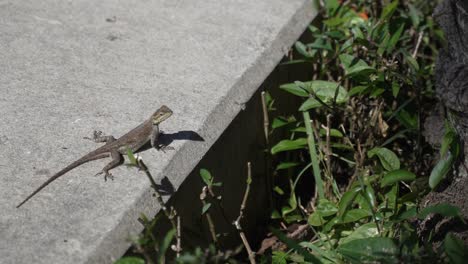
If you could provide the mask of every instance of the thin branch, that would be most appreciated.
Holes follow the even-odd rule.
[[[238,218],[233,222],[233,224],[239,232],[239,234],[246,249],[248,253],[249,259],[251,264],[255,264],[256,263],[255,258],[255,252],[253,252],[243,231],[240,222],[243,217],[246,206],[247,199],[250,191],[250,185],[252,180],[251,169],[251,164],[249,161],[247,164],[248,169],[247,184],[246,188],[241,205]]]
[[[419,32],[419,33],[416,46],[413,52],[412,57],[413,58],[415,58],[418,52],[420,45],[421,44],[424,33],[425,32]]]
[[[208,222],[210,233],[212,237],[213,242],[216,244],[218,243],[215,228],[214,223],[209,212],[205,212],[206,217]],[[200,195],[200,200],[202,201],[203,207],[207,206],[206,198],[208,191],[209,188],[206,186],[204,186]]]
[[[137,157],[136,162],[136,166],[145,173],[150,181],[153,188],[155,192],[157,201],[166,216],[170,221],[173,228],[176,229],[176,224],[174,218],[174,214],[171,213],[168,209],[165,203],[162,198],[162,196],[158,189],[157,185],[148,168],[143,161],[141,157]]]
[[[154,263],[151,256],[139,243],[135,243],[136,251],[138,253],[142,254],[145,259],[145,263],[152,264]]]
[[[181,223],[180,216],[177,216],[177,235],[176,239],[177,243],[176,246],[176,250],[177,258],[181,257],[180,256],[180,252],[182,251],[181,242]]]

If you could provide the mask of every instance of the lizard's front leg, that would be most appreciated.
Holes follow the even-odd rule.
[[[153,125],[150,138],[150,143],[152,147],[157,149],[159,148],[159,144],[158,140],[160,135],[159,125]]]
[[[93,141],[96,143],[108,143],[112,142],[116,140],[116,138],[112,136],[104,136],[102,135],[102,131],[95,131],[93,132],[93,136],[92,138],[86,137],[84,137],[84,139],[88,139]]]
[[[153,128],[152,133],[151,131],[150,142],[152,147],[157,149],[158,151],[160,150],[164,152],[166,151],[164,150],[173,150],[175,149],[171,147],[160,143],[159,140],[160,135],[164,132],[160,130],[158,125],[154,125]]]
[[[104,178],[106,182],[107,180],[107,178],[113,179],[113,177],[111,173],[109,171],[114,168],[122,164],[124,160],[122,154],[117,151],[118,150],[114,150],[110,152],[112,160],[103,168],[101,172],[97,173],[96,176],[104,173]]]

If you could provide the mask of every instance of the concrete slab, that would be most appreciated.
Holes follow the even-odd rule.
[[[161,128],[173,139],[171,145],[176,150],[164,153],[149,149],[141,154],[155,176],[161,179],[166,175],[176,189],[224,130],[316,14],[310,0],[224,0],[192,1],[187,0],[131,1],[52,1],[7,1],[0,1],[0,181],[0,263],[109,263],[121,256],[129,246],[127,238],[139,233],[142,227],[135,218],[142,212],[152,216],[159,209],[151,197],[151,191],[146,177],[132,169],[121,167],[114,170],[115,180],[106,182],[93,176],[107,161],[97,161],[78,168],[55,182],[20,209],[14,206],[55,172],[96,147],[94,143],[81,139],[98,129],[118,137],[148,117],[159,105],[166,104],[176,112]],[[198,133],[205,141],[192,140],[188,135]]]

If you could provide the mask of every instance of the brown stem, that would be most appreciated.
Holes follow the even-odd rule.
[[[255,258],[255,252],[253,252],[243,231],[240,222],[243,217],[246,206],[247,199],[250,191],[250,186],[252,177],[251,174],[251,163],[249,162],[248,161],[247,166],[248,170],[247,183],[246,189],[244,194],[239,213],[239,215],[235,221],[234,220],[233,224],[239,232],[239,234],[248,254],[249,260],[251,264],[255,264],[256,263]]]

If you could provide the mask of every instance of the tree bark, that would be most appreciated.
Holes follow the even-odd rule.
[[[468,219],[468,172],[464,164],[468,164],[466,157],[468,144],[464,144],[468,138],[468,14],[468,0],[445,0],[435,8],[434,17],[444,32],[447,42],[446,47],[440,50],[435,69],[436,85],[436,93],[446,112],[450,112],[452,117],[450,121],[457,131],[464,145],[462,158],[447,182],[425,197],[424,205],[444,203],[449,203],[459,207],[463,218]],[[448,220],[440,221],[436,218],[423,220],[419,229],[424,233],[432,230],[441,241],[447,232],[453,232],[468,245],[468,226]],[[427,119],[425,123],[425,135],[428,142],[435,143],[433,138],[439,138],[440,143],[442,133],[443,115],[438,119],[434,116]]]

